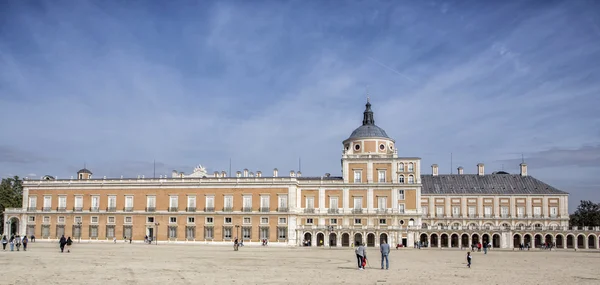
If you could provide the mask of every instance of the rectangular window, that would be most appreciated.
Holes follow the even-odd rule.
[[[213,227],[205,227],[204,230],[204,235],[205,239],[210,240],[214,239],[214,231]]]
[[[170,223],[177,223],[177,217],[170,217],[169,220]]]
[[[283,217],[281,217],[278,219],[278,223],[281,224],[287,224],[287,219]]]
[[[405,191],[403,190],[398,190],[398,199],[401,200],[405,200]]]
[[[98,227],[96,226],[90,226],[90,237],[93,238],[97,238],[98,236]]]
[[[553,217],[557,217],[558,213],[558,207],[550,207],[550,216]]]
[[[76,216],[74,219],[74,223],[77,224],[82,222],[82,217],[80,216]]]
[[[224,223],[227,224],[231,224],[232,222],[232,218],[230,217],[225,217],[224,219]]]
[[[533,209],[534,213],[533,213],[535,217],[540,217],[541,215],[541,207],[533,207]]]
[[[398,209],[399,213],[403,214],[404,212],[405,214],[405,205],[404,203],[400,203],[399,205],[398,203]]]
[[[59,196],[58,199],[58,206],[59,210],[65,210],[66,208],[66,198],[68,197],[64,196]]]
[[[509,207],[504,206],[502,207],[501,208],[501,216],[504,217],[508,217],[509,213]]]
[[[405,179],[404,175],[399,175],[398,178],[398,183],[402,184],[405,183]]]
[[[362,171],[360,170],[354,170],[354,182],[357,183],[361,183],[362,177]]]
[[[36,196],[33,196],[29,197],[29,206],[30,210],[35,210],[37,206],[37,198]]]
[[[460,206],[452,206],[452,216],[455,217],[459,217],[460,215]]]
[[[175,226],[169,226],[168,228],[169,238],[177,238],[177,227]]]
[[[35,216],[28,216],[28,222],[35,222]]]
[[[195,209],[196,207],[196,196],[188,196],[187,199],[187,205],[188,209]]]
[[[251,217],[244,217],[243,220],[243,224],[251,224]]]
[[[333,225],[337,225],[337,219],[333,218],[331,219],[330,220],[330,224]]]
[[[92,216],[91,219],[91,223],[93,224],[97,224],[98,222],[98,217],[96,216]]]
[[[306,208],[309,209],[314,209],[314,197],[310,196],[308,197],[306,197]]]
[[[330,197],[330,207],[328,208],[333,209],[338,209],[339,207],[339,201],[338,197]]]
[[[378,209],[381,210],[385,210],[387,207],[387,197],[377,197],[378,201]]]
[[[476,207],[474,206],[469,206],[468,209],[468,213],[469,217],[475,217],[476,215]]]
[[[378,170],[378,182],[383,183],[387,182],[386,181],[386,171],[384,170]]]
[[[44,202],[43,207],[49,209],[53,206],[51,206],[51,201],[52,197],[50,196],[44,196]]]
[[[213,217],[206,217],[206,224],[213,224],[214,220]]]
[[[109,216],[107,219],[107,223],[112,224],[116,223],[115,222],[115,217],[113,216]]]
[[[187,223],[190,224],[194,224],[195,222],[195,217],[188,217],[187,219]]]
[[[267,227],[261,227],[260,230],[260,238],[263,239],[267,239],[268,241],[269,237],[269,228]]]
[[[229,227],[225,227],[223,232],[224,234],[224,239],[231,239],[232,237],[232,229]]]
[[[422,206],[422,210],[423,216],[427,216],[429,213],[429,211],[428,206]]]
[[[43,219],[43,223],[50,223],[50,217],[48,216],[44,216]]]
[[[261,209],[268,209],[270,208],[269,201],[270,196],[266,195],[261,195],[261,206],[260,204]]]
[[[99,205],[100,197],[98,196],[91,196],[91,207],[93,211],[98,211],[99,209]]]
[[[251,211],[252,205],[252,196],[248,195],[244,195],[246,196],[243,196],[243,208],[246,209],[248,210],[246,211]]]
[[[186,239],[191,240],[195,239],[195,227],[191,226],[187,227],[186,228]]]
[[[59,216],[58,219],[58,223],[65,223],[65,217],[63,216]]]
[[[517,210],[517,216],[520,217],[524,217],[525,213],[525,208],[523,207],[518,207]]]
[[[267,217],[261,217],[261,224],[268,224],[269,222],[269,218]]]
[[[485,217],[489,218],[490,217],[492,216],[492,207],[488,206],[487,206],[485,207],[484,208],[484,213]]]
[[[353,208],[356,210],[358,210],[362,209],[362,197],[355,197],[353,198],[354,202]]]
[[[283,240],[287,238],[287,228],[278,228],[278,239]]]
[[[205,206],[208,212],[209,211],[214,211],[214,196],[206,196],[206,202]]]
[[[76,211],[81,211],[83,207],[83,196],[75,196],[75,202],[74,200],[75,205],[74,206]]]
[[[287,210],[288,208],[288,199],[287,195],[279,195],[278,198],[278,208],[282,210]]]
[[[379,219],[379,224],[382,225],[386,225],[386,219]]]
[[[177,209],[178,207],[178,196],[170,196],[169,201],[169,207],[172,209]]]
[[[107,238],[111,238],[115,237],[115,230],[114,226],[107,226],[106,229],[106,236]]]
[[[116,196],[108,196],[108,208],[114,210],[116,210]]]
[[[134,202],[133,199],[135,197],[131,196],[126,196],[125,199],[125,207],[129,209],[133,209]]]
[[[408,166],[408,172],[413,172],[414,170],[414,165],[413,163],[409,163]]]
[[[251,238],[251,228],[249,227],[243,227],[242,230],[242,238],[246,240],[250,240]]]
[[[224,196],[224,205],[225,211],[232,211],[233,207],[233,196],[227,195],[229,196]]]
[[[147,223],[154,223],[155,222],[155,218],[153,217],[147,217]]]
[[[313,224],[313,218],[307,218],[306,220],[306,224],[310,225]]]
[[[156,206],[156,196],[147,196],[147,206],[148,210],[153,211],[155,210]]]
[[[358,218],[354,219],[354,224],[357,225],[361,225],[362,224],[362,220]]]
[[[124,218],[124,222],[127,224],[131,224],[132,222],[132,218],[131,216],[127,216]]]
[[[444,207],[442,206],[436,206],[436,216],[440,217],[444,215]]]

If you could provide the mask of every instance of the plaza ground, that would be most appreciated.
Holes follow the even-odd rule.
[[[538,250],[526,251],[492,251],[487,254],[474,253],[472,269],[466,268],[466,251],[450,249],[417,250],[413,249],[393,250],[390,256],[390,270],[380,270],[379,254],[376,248],[367,249],[370,266],[364,271],[358,271],[353,248],[336,249],[316,248],[242,247],[235,253],[231,247],[202,245],[156,245],[113,243],[74,243],[71,253],[59,253],[58,243],[37,242],[31,243],[28,252],[0,252],[1,284],[166,284],[462,284],[600,284],[600,251],[555,251],[551,252]]]

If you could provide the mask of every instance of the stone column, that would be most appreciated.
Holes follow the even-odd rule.
[[[479,218],[483,218],[484,214],[483,209],[483,199],[480,195],[477,199],[477,208],[478,213],[477,213]]]
[[[532,205],[532,201],[531,197],[527,197],[526,200],[526,217],[530,218],[533,217]]]
[[[542,197],[542,213],[543,218],[547,218],[549,217],[548,202],[548,198],[546,197]],[[544,226],[547,226],[547,223],[544,223]]]
[[[462,248],[462,235],[459,235],[458,242],[458,248]]]
[[[514,196],[513,195],[510,199],[510,210],[509,214],[511,217],[511,219],[515,219],[517,217],[516,204],[516,200]],[[511,225],[512,226],[513,226],[512,222]]]
[[[431,218],[436,217],[436,209],[435,200],[434,196],[430,196],[429,201],[429,214]]]
[[[319,202],[319,213],[325,213],[327,212],[325,202],[325,189],[321,187],[319,189],[318,204]]]
[[[349,208],[349,190],[348,188],[344,188],[343,190],[342,209],[341,213],[347,213],[347,212]]]
[[[466,217],[468,214],[467,202],[467,198],[463,196],[461,199],[461,215],[462,217]]]
[[[373,188],[368,188],[367,193],[367,213],[372,213],[374,208],[374,196]]]
[[[452,197],[446,197],[444,198],[445,204],[444,202],[445,208],[445,215],[446,217],[450,217],[452,216],[451,205]]]
[[[311,231],[311,246],[318,246],[317,242],[316,242],[317,240],[316,233],[315,231]]]
[[[427,246],[430,247],[431,247],[431,236],[429,233],[427,236]]]
[[[494,200],[494,217],[499,218],[500,216],[500,208],[499,201],[500,201],[498,196],[495,196],[493,202]],[[496,224],[497,226],[497,223]]]

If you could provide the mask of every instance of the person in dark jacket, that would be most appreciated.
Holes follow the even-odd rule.
[[[61,253],[64,252],[64,248],[67,242],[66,238],[62,235],[59,241],[59,245],[60,247]]]
[[[4,237],[3,235],[2,240],[3,251],[6,251],[6,246],[8,243],[8,241],[5,235]]]
[[[66,241],[67,248],[67,252],[70,253],[70,248],[73,242],[72,241],[71,237],[69,236]]]
[[[28,239],[26,235],[25,235],[22,240],[22,243],[24,251],[28,250],[27,249]]]

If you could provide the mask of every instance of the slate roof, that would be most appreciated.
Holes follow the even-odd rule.
[[[77,172],[77,174],[82,173],[92,174],[92,172],[86,168],[84,168],[80,170]]]
[[[453,175],[440,175],[436,176],[428,175],[421,175],[422,187],[422,195],[472,194],[495,195],[530,194],[569,194],[551,186],[531,176],[522,176],[519,174],[491,174],[480,176],[476,174],[455,174]]]
[[[362,138],[371,138],[375,137],[384,138],[389,138],[389,137],[385,131],[379,127],[375,125],[362,125],[353,131],[349,138],[349,139]]]

